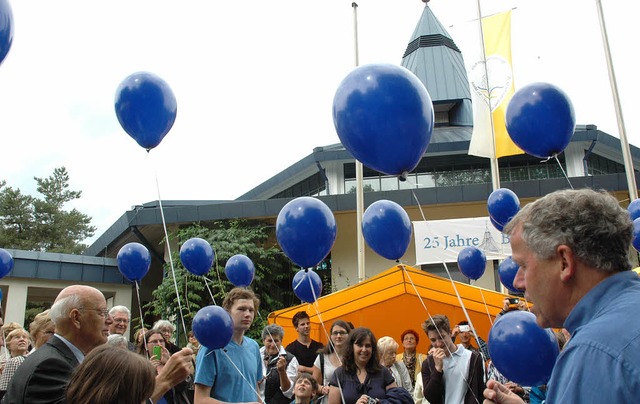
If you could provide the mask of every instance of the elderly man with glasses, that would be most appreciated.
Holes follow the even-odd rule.
[[[117,334],[121,335],[126,337],[126,333],[128,329],[130,321],[130,311],[126,306],[118,305],[113,307],[109,310],[109,314],[111,317],[113,322],[110,324],[109,331],[110,335]],[[127,340],[128,343],[127,346],[130,351],[136,352],[136,345],[130,341]]]

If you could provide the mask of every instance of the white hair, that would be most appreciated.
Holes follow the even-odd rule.
[[[63,319],[68,318],[69,315],[72,309],[76,308],[80,308],[81,304],[81,297],[77,294],[72,294],[57,301],[53,304],[49,312],[49,316],[55,325],[57,326],[61,323]]]
[[[112,307],[109,311],[109,315],[112,316],[116,313],[126,313],[128,318],[132,317],[131,316],[130,310],[125,306],[121,305],[119,305]]]
[[[171,328],[173,334],[174,331],[175,333],[176,328],[172,323],[167,320],[159,320],[154,323],[152,330],[154,330],[158,331],[162,328]]]
[[[118,347],[128,348],[128,340],[123,335],[117,334],[112,334],[108,336],[107,340],[107,344]]]

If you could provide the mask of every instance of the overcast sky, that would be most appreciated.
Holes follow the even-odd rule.
[[[13,47],[0,68],[0,135],[3,139],[0,178],[25,193],[36,194],[34,176],[47,177],[56,167],[65,166],[70,173],[72,189],[84,192],[73,206],[92,217],[99,236],[131,206],[159,199],[184,199],[207,200],[234,199],[311,153],[313,148],[339,142],[331,117],[332,98],[341,80],[354,68],[353,11],[350,0],[213,1],[113,0],[106,2],[83,0],[12,0],[15,27]],[[515,7],[513,15],[513,60],[515,88],[537,81],[551,82],[566,91],[574,105],[578,124],[595,124],[610,135],[619,136],[594,1],[577,0],[499,1],[482,2],[483,16]],[[159,146],[148,154],[121,129],[114,112],[115,91],[122,80],[136,71],[150,71],[167,81],[177,97],[178,113],[174,127]],[[359,63],[399,63],[425,5],[421,0],[359,0],[358,6]],[[629,140],[640,146],[640,119],[638,111],[637,46],[640,31],[627,2],[602,0]],[[432,0],[429,5],[445,27],[458,26],[476,16],[476,0]]]

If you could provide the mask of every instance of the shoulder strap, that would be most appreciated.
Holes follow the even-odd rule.
[[[320,363],[321,377],[324,385],[325,382],[324,377],[324,363],[325,359],[324,356],[325,356],[322,352],[320,355]]]

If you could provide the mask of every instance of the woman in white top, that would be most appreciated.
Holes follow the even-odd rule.
[[[413,392],[413,388],[409,372],[405,364],[401,361],[397,361],[396,358],[397,352],[399,345],[391,336],[384,336],[378,340],[377,347],[381,365],[389,368],[398,386],[404,388],[411,393]]]
[[[337,320],[331,325],[330,332],[330,343],[320,350],[313,367],[313,376],[316,380],[318,384],[318,390],[317,395],[324,397],[317,403],[326,403],[329,391],[329,383],[336,368],[342,365],[342,361],[341,356],[344,352],[349,339],[349,333],[352,329],[351,325],[345,321],[341,320]]]

